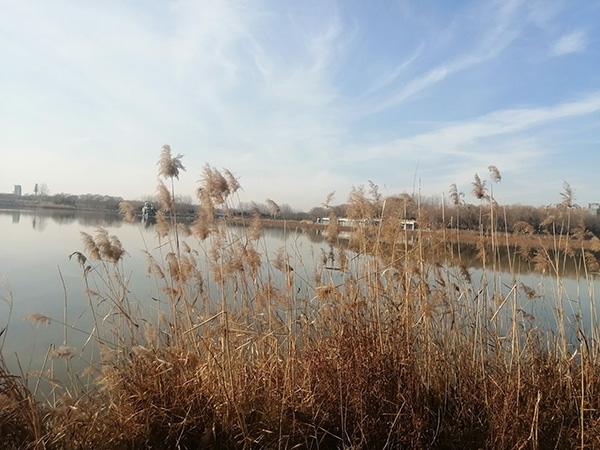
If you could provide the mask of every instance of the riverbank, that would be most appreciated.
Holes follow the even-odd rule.
[[[441,230],[401,230],[397,232],[399,240],[408,239],[412,240],[419,239],[432,239],[443,242],[476,244],[482,242],[488,246],[506,246],[528,248],[543,248],[547,250],[582,249],[600,253],[600,240],[595,236],[584,233],[580,233],[574,236],[545,234],[529,234],[496,232],[492,233],[488,232],[482,233],[472,230],[443,229]],[[260,219],[263,227],[284,228],[299,230],[312,230],[327,231],[329,225],[305,220],[301,221],[272,219]],[[252,218],[225,218],[226,223],[250,225]],[[346,233],[346,236],[357,229],[353,227],[339,225],[336,230]]]
[[[19,209],[28,210],[42,209],[49,210],[63,210],[76,211],[81,209],[74,206],[68,205],[59,205],[54,203],[39,201],[19,200],[8,202],[0,200],[0,209],[11,210],[21,210]]]

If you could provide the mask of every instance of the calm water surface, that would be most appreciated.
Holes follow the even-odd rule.
[[[88,300],[83,293],[85,287],[81,267],[68,256],[75,251],[84,251],[80,232],[94,235],[99,226],[120,239],[127,253],[123,261],[123,271],[129,282],[130,300],[141,308],[152,308],[152,296],[157,296],[156,287],[146,276],[145,250],[161,257],[154,225],[124,223],[120,216],[102,213],[63,211],[18,211],[0,210],[0,331],[9,324],[7,332],[0,338],[4,356],[12,370],[18,372],[20,364],[24,371],[39,369],[49,347],[63,345],[65,328],[56,322],[46,326],[22,319],[33,313],[40,313],[62,322],[66,303],[67,323],[72,327],[90,331]],[[587,282],[577,275],[579,270],[576,261],[570,262],[563,282],[558,285],[556,280],[533,272],[529,264],[518,260],[519,283],[528,285],[544,297],[528,301],[520,306],[553,328],[554,306],[561,302],[570,321],[578,314],[586,316],[584,322],[586,328],[593,325],[589,310],[595,303],[589,301],[597,287],[597,281]],[[272,261],[281,246],[293,249],[290,263],[302,279],[311,280],[318,261],[331,250],[322,235],[279,229],[264,229],[261,244],[263,251]],[[487,271],[487,277],[506,295],[513,284],[513,275],[508,273],[507,263],[496,271]],[[468,266],[475,284],[480,283],[484,275],[472,247],[462,247],[461,252],[463,262]],[[85,335],[69,327],[69,345],[81,348],[84,344]],[[189,244],[193,246],[194,239],[188,239]],[[332,272],[333,278],[340,275]]]
[[[9,325],[6,333],[0,337],[4,356],[12,370],[18,370],[17,355],[24,371],[37,369],[43,361],[49,345],[62,346],[64,339],[64,328],[57,321],[62,321],[66,302],[67,308],[67,323],[72,327],[89,331],[91,327],[87,297],[83,292],[85,286],[81,266],[68,256],[75,251],[84,251],[80,232],[95,235],[99,226],[118,237],[127,253],[123,259],[122,271],[129,283],[129,300],[141,310],[154,308],[152,297],[157,297],[157,286],[146,275],[147,260],[144,251],[148,251],[159,259],[169,250],[160,249],[154,225],[123,222],[121,216],[103,213],[64,211],[20,211],[0,210],[0,330]],[[284,246],[293,247],[289,262],[304,279],[312,279],[315,262],[321,258],[321,253],[331,251],[322,236],[280,229],[264,229],[260,247],[270,259],[275,259],[278,249]],[[39,313],[57,320],[48,326],[22,320],[32,313]],[[68,332],[69,345],[81,348],[85,335],[69,327]],[[194,248],[194,238],[187,238],[187,242]],[[232,233],[245,231],[233,226]],[[202,260],[205,255],[201,251],[198,259]]]

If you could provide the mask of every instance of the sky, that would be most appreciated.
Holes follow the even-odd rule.
[[[231,1],[193,0],[0,0],[0,192],[11,192],[14,184],[22,184],[24,193],[32,193],[36,183],[45,183],[50,193],[94,193],[141,199],[156,192],[157,162],[163,145],[170,145],[174,155],[183,154],[184,171],[175,186],[180,195],[193,195],[205,164],[235,173],[243,189],[238,200],[264,202],[266,197],[304,211],[320,204],[335,190],[334,204],[344,203],[352,187],[376,183],[385,196],[402,193],[444,196],[454,182],[473,204],[472,182],[476,172],[490,185],[488,166],[497,166],[503,181],[493,189],[502,204],[558,204],[564,180],[571,184],[578,204],[600,201],[600,0],[378,0]]]

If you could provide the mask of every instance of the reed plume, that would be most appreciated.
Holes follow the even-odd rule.
[[[487,192],[486,194],[487,189],[485,187],[486,182],[481,180],[481,179],[476,172],[474,177],[474,181],[472,182],[473,188],[472,192],[474,196],[478,199],[483,199],[487,197]]]
[[[100,250],[97,245],[92,236],[84,232],[80,232],[81,236],[84,246],[84,248],[88,253],[91,258],[97,260],[101,260]]]
[[[205,199],[203,203],[203,209],[200,211],[192,225],[192,234],[201,241],[207,239],[210,234],[210,229],[212,222],[212,218],[214,213],[212,208],[208,209],[206,208],[207,204],[212,206],[212,202],[210,202],[210,199]]]
[[[129,202],[120,202],[119,205],[119,212],[124,215],[124,221],[129,222],[135,222],[136,218],[134,208]]]
[[[563,190],[560,195],[561,195],[562,199],[561,205],[566,208],[570,208],[573,207],[575,197],[574,196],[574,192],[572,188],[568,182],[564,181],[563,184]]]
[[[183,165],[181,161],[183,155],[179,154],[175,157],[172,156],[171,151],[171,147],[165,144],[162,148],[161,154],[159,160],[157,164],[159,167],[159,175],[166,179],[167,178],[175,178],[179,179],[180,170],[185,171],[185,167]]]
[[[165,216],[162,210],[156,213],[156,228],[157,235],[161,238],[167,237],[169,233],[170,227],[169,223],[165,217]]]
[[[528,223],[523,221],[517,221],[513,226],[513,233],[531,236],[533,235],[535,231],[533,227]]]
[[[241,187],[239,181],[228,169],[224,169],[223,171],[225,179],[226,179],[230,194],[235,194]]]
[[[68,346],[64,345],[62,346],[61,346],[57,349],[51,355],[53,359],[64,358],[69,359],[73,357],[74,356],[74,352],[72,348]]]
[[[324,202],[323,204],[322,202],[322,206],[328,209],[329,208],[330,208],[332,200],[333,200],[335,195],[335,191],[331,191],[327,196]]]
[[[202,202],[202,195],[207,195],[214,204],[219,205],[225,204],[227,198],[231,193],[230,185],[225,177],[221,173],[219,170],[206,164],[203,169],[202,176],[200,180],[200,187],[198,191],[198,196]],[[237,190],[240,186],[234,185],[234,189]],[[232,178],[231,183],[236,178]]]
[[[449,189],[450,198],[452,202],[455,206],[458,206],[462,204],[462,197],[464,197],[464,193],[458,191],[457,185],[454,183],[450,185],[450,191]]]
[[[38,324],[50,325],[52,320],[48,317],[40,313],[35,312],[33,313],[28,315],[22,320],[30,321],[34,322]]]
[[[85,255],[83,253],[76,251],[69,255],[69,259],[71,259],[74,255],[76,259],[78,264],[83,267],[85,267],[87,263],[87,259]]]
[[[328,243],[332,244],[336,242],[339,235],[339,223],[338,218],[333,208],[330,208],[329,215],[329,223],[326,230],[327,240]]]
[[[502,178],[500,173],[497,167],[492,165],[488,166],[488,168],[490,172],[490,177],[492,181],[497,183],[501,181]]]
[[[159,181],[157,187],[157,197],[160,204],[161,210],[166,212],[173,211],[175,207],[173,197],[170,191],[162,181]]]
[[[262,227],[262,223],[258,209],[253,212],[252,217],[248,231],[248,236],[250,240],[256,241],[261,238]]]
[[[215,206],[209,190],[203,187],[199,187],[196,192],[199,199],[201,203],[202,210],[202,214],[198,216],[198,221],[201,222],[203,227],[207,226],[212,223],[214,219],[214,212]]]
[[[352,187],[348,200],[347,214],[349,218],[357,220],[371,219],[375,217],[376,211],[376,207],[373,201],[367,198],[364,186],[359,186],[357,187]],[[376,197],[378,194],[376,191]]]
[[[272,200],[268,198],[265,201],[271,215],[274,218],[280,215],[281,210],[277,203]]]
[[[109,236],[108,231],[100,227],[97,228],[96,237],[92,238],[94,243],[91,251],[96,251],[100,254],[98,259],[113,263],[117,263],[124,255],[125,251],[118,237],[113,235]],[[92,237],[81,232],[85,246],[89,246],[89,238]]]

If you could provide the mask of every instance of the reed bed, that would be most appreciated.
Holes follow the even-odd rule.
[[[391,211],[374,186],[352,190],[349,213],[354,219],[386,219],[356,228],[350,243],[320,256],[310,277],[303,273],[293,243],[273,257],[265,254],[258,215],[249,226],[233,230],[214,220],[214,208],[230,208],[240,185],[231,173],[206,166],[197,193],[203,207],[191,227],[179,224],[174,213],[175,181],[183,167],[180,154],[174,158],[166,147],[159,162],[162,209],[157,218],[157,245],[147,252],[149,276],[159,293],[151,312],[143,312],[132,302],[121,262],[125,251],[117,238],[100,229],[96,235],[83,235],[83,250],[73,255],[81,266],[94,322],[88,341],[97,358],[81,373],[70,366],[75,359],[67,346],[48,353],[48,366],[64,363],[72,381],[54,389],[51,397],[40,399],[31,375],[9,373],[0,359],[0,447],[8,449],[311,449],[600,448],[600,369],[597,318],[594,304],[572,321],[564,309],[560,269],[566,258],[580,258],[581,278],[592,287],[595,255],[578,244],[587,236],[568,238],[555,232],[553,252],[505,245],[509,258],[520,252],[555,276],[555,290],[551,300],[520,282],[517,266],[507,279],[491,271],[498,262],[502,239],[492,224],[503,215],[477,176],[475,189],[482,199],[482,235],[493,235],[493,244],[478,247],[484,268],[476,281],[461,261],[456,246],[421,235],[413,242],[402,227],[406,204]],[[526,307],[534,302],[545,303],[554,311],[554,325],[546,328]],[[336,244],[336,223],[333,219],[326,239]],[[133,220],[131,208],[123,204],[124,217]],[[52,376],[45,366],[37,378]],[[279,207],[270,199],[274,218]],[[40,315],[31,320],[51,320]]]

